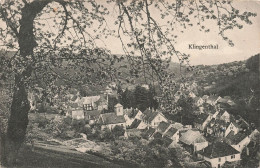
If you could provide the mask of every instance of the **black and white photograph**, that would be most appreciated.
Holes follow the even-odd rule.
[[[260,0],[255,0],[0,0],[0,168],[7,168],[260,168]]]

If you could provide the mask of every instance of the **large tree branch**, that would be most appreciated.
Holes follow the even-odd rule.
[[[57,40],[58,39],[63,36],[66,29],[67,28],[68,18],[69,15],[66,7],[66,2],[60,1],[57,2],[61,4],[63,8],[65,13],[65,17],[63,29],[61,31],[54,41],[55,41],[54,46],[54,50],[56,48]]]
[[[12,22],[10,18],[8,18],[7,14],[6,9],[4,9],[0,4],[0,12],[3,18],[3,19],[8,27],[10,27],[13,32],[14,32],[17,37],[18,35],[18,33],[16,24]]]

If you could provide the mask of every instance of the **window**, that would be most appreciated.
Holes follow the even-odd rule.
[[[234,159],[235,157],[235,155],[233,155],[232,154],[231,159]]]
[[[221,162],[221,158],[219,158],[218,161]]]

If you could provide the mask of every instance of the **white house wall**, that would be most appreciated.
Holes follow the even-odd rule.
[[[168,121],[163,115],[159,114],[158,114],[151,122],[150,126],[154,128],[158,126],[160,122],[162,122],[163,121],[168,123]]]
[[[211,163],[212,168],[218,168],[218,165],[222,166],[226,161],[231,162],[237,161],[241,160],[240,156],[240,152],[239,154],[235,154],[235,158],[231,159],[231,156],[233,155],[223,157],[219,157],[221,158],[221,161],[219,161],[219,158],[213,158],[211,159],[206,157],[202,157],[205,158],[203,159]]]

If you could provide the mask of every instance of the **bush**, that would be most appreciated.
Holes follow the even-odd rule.
[[[119,136],[123,136],[125,132],[124,128],[121,126],[116,125],[112,130],[112,134],[116,137],[118,138]]]
[[[45,128],[48,123],[49,123],[48,119],[45,118],[47,117],[42,116],[38,114],[37,114],[35,119],[35,123],[38,123],[38,127],[41,128]]]
[[[84,131],[84,127],[86,124],[85,125],[85,120],[81,119],[83,120],[72,120],[72,124],[71,122],[72,127],[76,132],[80,133]]]

